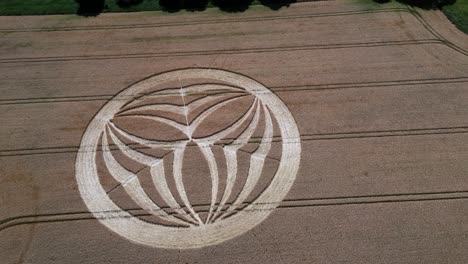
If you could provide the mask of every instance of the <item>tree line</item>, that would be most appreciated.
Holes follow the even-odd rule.
[[[217,7],[221,10],[227,12],[241,12],[247,10],[251,4],[255,2],[268,7],[274,10],[278,10],[282,7],[288,6],[292,3],[296,2],[298,0],[223,0],[151,0],[157,2],[158,1],[159,9],[168,12],[176,12],[181,10],[194,11],[202,11],[211,6],[213,7]],[[79,4],[78,14],[85,15],[97,15],[106,9],[106,0],[74,0]],[[115,1],[118,6],[122,8],[129,8],[140,5],[146,0],[109,0],[111,1]]]

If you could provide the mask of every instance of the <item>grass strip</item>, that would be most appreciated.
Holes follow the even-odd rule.
[[[468,34],[468,0],[458,0],[453,4],[442,7],[442,10],[444,13],[448,18],[450,20],[461,30],[467,34]]]

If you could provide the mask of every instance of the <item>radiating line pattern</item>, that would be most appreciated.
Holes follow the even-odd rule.
[[[113,231],[133,242],[155,247],[185,249],[214,245],[243,234],[263,221],[282,201],[294,182],[299,167],[301,147],[298,128],[289,110],[279,98],[263,85],[245,76],[223,70],[194,68],[172,71],[153,76],[130,87],[114,97],[101,109],[90,123],[82,139],[81,148],[92,146],[93,151],[78,151],[76,163],[76,175],[81,195],[89,210],[100,222]],[[210,186],[209,206],[204,216],[194,208],[187,191],[186,159],[188,146],[196,146],[206,163],[209,172]],[[101,184],[98,157],[102,160],[108,173],[137,206],[163,222],[150,222],[139,218],[120,208]],[[276,171],[253,201],[249,200],[260,181],[275,137],[275,129],[279,131],[282,153]],[[148,186],[144,186],[137,172],[128,169],[122,157],[149,170],[153,186],[160,198],[159,203],[148,192]],[[240,101],[247,105],[234,120],[224,122],[222,126],[212,131],[217,122],[209,123],[209,129],[199,129],[211,118],[227,111],[239,111]],[[145,123],[154,137],[149,138],[130,131],[119,124],[119,120],[137,120]],[[248,168],[239,168],[239,152],[245,145],[252,144],[251,140],[257,133],[256,148],[250,155]],[[168,141],[158,128],[150,128],[154,123],[173,129],[183,137]],[[142,151],[134,145],[139,145],[151,150],[160,150],[167,153],[161,156]],[[248,172],[244,181],[240,182],[238,172],[243,169]],[[225,165],[220,168],[219,154],[224,155]],[[222,152],[215,153],[214,146],[222,146]],[[225,171],[225,183],[221,183],[221,171]],[[234,186],[240,186],[240,191],[234,191]],[[172,154],[172,161],[164,159]],[[170,86],[175,82],[181,87]],[[123,100],[115,98],[129,98]]]

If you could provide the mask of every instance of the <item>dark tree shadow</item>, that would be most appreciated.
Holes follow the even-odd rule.
[[[181,10],[185,10],[194,12],[195,11],[202,11],[206,9],[208,5],[209,0],[159,0],[159,4],[161,8],[162,11],[171,12],[177,12]]]
[[[174,13],[182,10],[193,11],[201,11],[205,10],[210,2],[214,6],[225,12],[243,12],[247,10],[254,1],[255,0],[159,0],[159,5],[162,11]],[[103,12],[103,10],[107,8],[106,3],[105,5],[106,0],[75,0],[79,6],[77,12],[78,15],[85,16],[96,16]],[[295,0],[257,0],[260,4],[268,7],[273,10],[278,10],[283,7],[287,7],[292,3],[298,2]],[[121,8],[130,8],[140,4],[145,0],[110,0],[115,2]],[[386,1],[384,0],[373,0],[376,1]]]
[[[117,0],[117,5],[122,8],[129,8],[133,6],[137,5],[143,2],[143,0]]]
[[[417,7],[428,10],[433,9],[437,9],[442,7],[446,5],[450,5],[455,3],[458,0],[396,0],[397,2]],[[374,2],[381,3],[386,3],[392,1],[390,0],[373,0]]]
[[[173,12],[177,12],[183,9],[183,1],[181,0],[160,0],[159,3],[160,6],[162,11],[173,13]]]
[[[283,7],[289,7],[290,4],[293,3],[297,2],[297,0],[259,0],[260,4],[261,4],[268,7],[273,10],[278,10],[282,8]]]
[[[77,12],[78,15],[85,16],[96,16],[100,14],[105,8],[105,0],[75,0],[78,4],[79,6]]]
[[[210,0],[185,0],[184,8],[188,11],[202,11],[206,9],[208,5],[209,1]]]
[[[232,12],[230,13],[239,12],[243,12],[247,10],[251,4],[252,4],[253,0],[212,0],[212,4],[217,7],[221,10],[225,12]]]

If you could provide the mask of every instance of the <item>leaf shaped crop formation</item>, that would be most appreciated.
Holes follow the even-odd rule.
[[[110,174],[125,190],[138,206],[149,213],[175,225],[189,228],[195,226],[207,225],[228,217],[236,212],[252,192],[257,184],[262,173],[266,157],[270,150],[273,136],[273,123],[270,111],[262,101],[241,88],[224,84],[195,84],[187,87],[165,89],[139,96],[127,104],[117,113],[115,117],[133,118],[165,124],[183,133],[186,138],[172,141],[164,140],[147,139],[128,132],[116,125],[113,119],[109,120],[102,134],[102,145],[104,162]],[[211,183],[211,199],[207,217],[203,221],[190,202],[184,185],[182,169],[185,150],[188,144],[195,144],[200,150],[209,168]],[[239,100],[248,96],[254,97],[246,111],[236,120],[212,134],[194,137],[194,133],[204,121],[222,108],[232,106]],[[176,213],[178,217],[169,214],[152,200],[145,191],[140,182],[137,175],[122,165],[112,154],[110,142],[114,144],[122,154],[134,161],[149,168],[153,184],[164,202]],[[250,156],[250,164],[247,177],[242,189],[235,199],[232,195],[238,172],[238,150],[249,143],[260,124],[263,119],[263,134],[258,147]],[[132,148],[124,142],[132,142],[149,148],[168,150],[173,153],[172,176],[175,183],[175,190],[170,190],[162,158],[158,158]],[[223,146],[223,151],[226,162],[226,183],[223,190],[219,190],[219,169],[212,147],[215,143]],[[182,100],[183,104],[157,103],[143,103],[147,98],[170,99],[179,96]],[[224,143],[226,137],[237,132],[236,137],[228,143]],[[179,204],[174,196],[173,191],[177,192],[183,204]],[[229,199],[235,200],[224,211],[223,209]],[[181,117],[182,122],[170,117],[168,114]],[[186,98],[193,95],[198,95],[196,99],[190,101]],[[220,200],[217,205],[217,198],[220,194]],[[190,118],[193,113],[198,113],[194,117]]]

